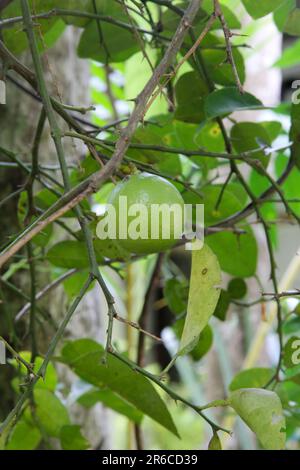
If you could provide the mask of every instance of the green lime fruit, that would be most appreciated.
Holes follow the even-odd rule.
[[[115,234],[117,242],[123,249],[131,253],[142,254],[146,254],[164,251],[172,247],[182,236],[183,230],[184,208],[184,202],[180,193],[173,184],[161,177],[147,173],[140,173],[129,177],[116,186],[112,192],[108,200],[108,204],[114,208],[116,217],[116,232]],[[108,225],[113,214],[109,214],[109,206],[108,209]],[[111,220],[111,224],[115,221]]]

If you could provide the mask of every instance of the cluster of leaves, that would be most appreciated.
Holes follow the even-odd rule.
[[[221,1],[223,24],[218,17],[194,54],[188,54],[196,39],[204,30],[214,7],[212,0],[204,0],[193,23],[192,34],[187,34],[178,55],[178,61],[185,56],[185,64],[166,83],[162,82],[163,94],[145,114],[145,121],[137,127],[119,171],[125,175],[135,168],[164,176],[177,187],[186,203],[204,204],[208,233],[203,250],[193,251],[191,276],[188,280],[167,256],[164,260],[164,299],[174,317],[173,328],[179,340],[178,351],[171,364],[180,356],[188,354],[193,361],[200,362],[213,344],[213,316],[224,323],[231,304],[242,302],[247,297],[247,279],[257,275],[258,246],[254,230],[247,216],[253,212],[265,224],[274,290],[277,284],[273,257],[277,242],[276,220],[283,206],[294,217],[300,216],[300,204],[286,202],[298,196],[299,170],[299,104],[275,109],[279,120],[255,122],[233,120],[231,116],[235,111],[264,109],[262,102],[248,92],[240,93],[237,84],[237,74],[242,86],[246,79],[243,46],[230,46],[228,30],[241,30],[241,24],[228,1]],[[53,45],[69,24],[81,29],[77,51],[79,58],[93,59],[93,72],[102,82],[109,81],[112,70],[118,70],[124,78],[124,87],[111,83],[115,102],[106,94],[93,89],[93,99],[106,108],[113,118],[116,101],[136,97],[153,73],[149,61],[154,67],[160,60],[190,2],[120,1],[30,0],[29,4],[39,26],[36,37],[41,52]],[[299,322],[299,313],[277,303],[278,313],[280,343],[286,342],[277,368],[253,368],[241,372],[231,381],[226,402],[256,434],[263,448],[280,449],[285,446],[285,432],[289,438],[295,438],[299,413],[300,370],[292,359]],[[157,383],[166,393],[169,400],[179,396],[156,377],[129,360],[126,354],[107,354],[104,348],[89,338],[66,343],[57,360],[69,367],[90,387],[76,399],[81,405],[89,408],[100,402],[139,425],[147,415],[175,435],[179,435],[165,402],[151,382]],[[85,449],[90,446],[77,426],[72,425],[59,393],[55,368],[50,362],[44,383],[38,379],[16,425],[4,429],[0,445],[9,449],[33,449],[53,438],[59,439],[63,449]],[[60,230],[66,229],[66,239],[57,242],[58,232],[53,222],[31,240],[31,244],[39,269],[46,267],[56,279],[60,278],[71,304],[77,296],[83,296],[82,287],[90,272],[90,256],[82,227],[74,230],[77,213],[73,208],[60,217]],[[124,279],[126,263],[140,263],[109,241],[97,240],[95,232],[97,221],[95,205],[105,203],[114,184],[106,182],[92,198],[81,202],[81,209],[93,234],[93,246],[98,266],[108,265]],[[242,0],[237,6],[244,7],[255,21],[271,12],[279,30],[298,37],[300,11],[294,0]],[[31,200],[27,188],[19,195],[18,214],[21,230],[60,200],[61,185],[53,182],[45,188],[36,183]],[[95,147],[104,160],[110,160],[122,123],[112,126],[103,134],[97,126],[105,124],[105,119],[96,117],[97,139],[86,132],[81,138]],[[29,47],[28,36],[17,20],[2,32],[4,45],[16,56]],[[75,187],[99,170],[99,164],[92,151],[69,174],[71,187]],[[3,22],[23,15],[20,1],[12,1],[2,12]],[[297,41],[276,64],[286,68],[296,63],[299,46]],[[16,393],[28,379],[28,370],[22,366],[12,384]],[[292,150],[272,151],[273,142],[290,138],[293,143]],[[213,180],[225,166],[230,177],[224,185]],[[291,118],[291,130],[283,128],[280,122],[281,111]],[[219,448],[218,425],[213,425],[214,434],[209,448]],[[220,288],[222,271],[230,277],[227,288]],[[243,163],[250,167],[250,176],[245,180],[240,169]],[[276,182],[290,164],[291,169],[279,188]],[[37,355],[33,371],[37,374],[44,361]],[[179,397],[205,419],[202,409]],[[268,200],[265,194],[275,194],[280,203]],[[31,355],[27,352],[19,355],[29,362]],[[272,178],[271,162],[276,172]],[[226,132],[223,122],[230,123]]]

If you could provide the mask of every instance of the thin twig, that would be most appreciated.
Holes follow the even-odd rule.
[[[67,271],[47,285],[40,291],[36,294],[35,299],[35,301],[39,300],[62,283],[62,282],[70,277],[77,272],[77,269],[72,269],[68,271]],[[28,303],[24,305],[20,311],[17,314],[14,321],[17,322],[29,311],[31,306],[31,302],[28,302]]]
[[[276,292],[271,293],[267,293],[267,292],[262,293],[262,296],[269,296],[273,298],[271,299],[278,299],[286,297],[296,297],[300,296],[300,290],[296,289],[298,290],[284,292],[280,292],[276,293]]]
[[[234,58],[230,39],[233,35],[228,27],[227,22],[224,16],[219,0],[214,0],[214,5],[215,15],[219,18],[224,34],[226,46],[227,57],[232,69],[237,87],[240,93],[243,94],[244,90],[240,80]]]

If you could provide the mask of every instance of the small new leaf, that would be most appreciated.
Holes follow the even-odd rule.
[[[220,439],[217,433],[214,433],[210,441],[208,446],[208,450],[222,450],[222,447]]]

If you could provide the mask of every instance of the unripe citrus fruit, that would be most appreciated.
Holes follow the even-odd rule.
[[[117,243],[124,249],[132,253],[145,254],[163,251],[171,247],[181,238],[183,231],[183,214],[184,202],[180,193],[173,184],[161,177],[147,173],[140,173],[129,177],[115,187],[110,196],[108,202],[114,207],[116,214],[116,233]],[[122,234],[119,232],[121,227]]]

